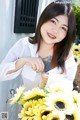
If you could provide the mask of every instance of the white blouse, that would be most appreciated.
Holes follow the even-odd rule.
[[[28,37],[26,37],[21,39],[9,50],[9,51],[7,55],[0,65],[0,80],[4,81],[6,80],[10,80],[15,78],[20,74],[21,74],[23,81],[23,82],[27,89],[30,89],[34,87],[39,86],[40,88],[41,84],[41,72],[37,72],[33,70],[30,66],[26,65],[23,65],[25,66],[16,72],[9,74],[5,74],[10,70],[15,69],[15,64],[16,60],[18,60],[20,58],[29,57],[27,56],[34,57],[38,57],[38,53],[36,53],[37,48],[37,44],[32,44],[28,41]],[[73,80],[74,80],[77,69],[77,65],[74,59],[73,54],[70,58],[65,61],[65,63],[66,73],[65,71],[62,75],[61,73],[61,69],[59,67],[59,69],[56,67],[49,71],[48,72],[48,73],[52,73],[53,75],[57,74],[56,78],[58,79],[61,78],[57,75],[60,75],[69,80],[73,82]],[[54,79],[53,77],[53,81],[54,83]]]

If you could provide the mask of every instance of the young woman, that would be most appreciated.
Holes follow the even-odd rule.
[[[53,2],[47,6],[41,15],[35,32],[35,36],[32,38],[30,38],[26,37],[18,41],[10,50],[5,58],[2,62],[0,66],[0,80],[9,80],[13,79],[19,75],[20,73],[22,76],[22,80],[23,78],[24,85],[26,85],[27,89],[30,89],[34,87],[42,85],[41,84],[41,78],[39,78],[42,73],[45,81],[48,78],[43,73],[52,73],[53,75],[58,74],[63,75],[63,77],[68,79],[69,80],[73,81],[74,80],[77,69],[77,65],[75,62],[72,51],[71,50],[72,43],[74,42],[75,38],[75,19],[74,14],[72,8],[69,4],[58,4]],[[57,79],[59,79],[59,76],[57,76]],[[53,79],[53,84],[54,82],[54,77]]]

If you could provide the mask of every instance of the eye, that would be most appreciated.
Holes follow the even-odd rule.
[[[64,27],[61,28],[65,31],[66,31],[68,30]]]
[[[56,21],[55,20],[51,20],[52,23],[56,24]]]

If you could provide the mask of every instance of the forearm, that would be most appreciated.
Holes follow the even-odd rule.
[[[25,58],[21,58],[16,61],[15,65],[15,69],[13,70],[8,71],[7,74],[10,74],[17,71],[22,68],[25,64],[28,65],[34,70],[38,72],[42,72],[44,69],[44,64],[42,60],[40,59],[42,58],[29,57]]]
[[[17,60],[15,64],[15,69],[11,70],[8,71],[7,74],[10,74],[15,72],[22,68],[27,62],[26,58],[21,58]]]

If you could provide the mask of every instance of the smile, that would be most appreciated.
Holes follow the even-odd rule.
[[[47,32],[47,34],[51,39],[55,39],[57,37],[52,34]]]

